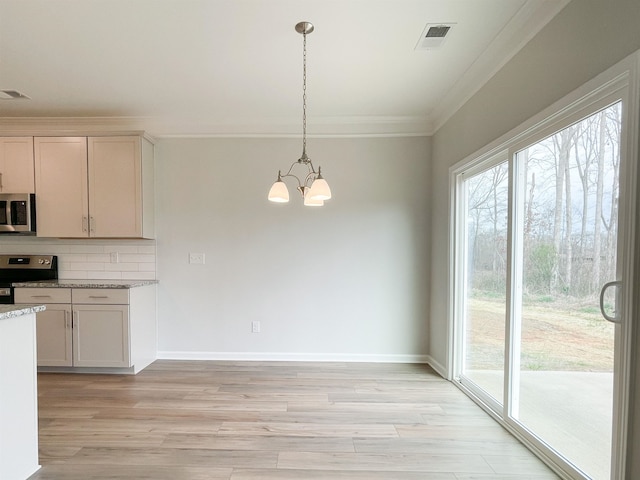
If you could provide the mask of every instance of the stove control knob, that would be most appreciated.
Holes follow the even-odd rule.
[[[44,262],[45,265],[49,265],[51,263],[49,259],[45,259]]]
[[[43,264],[45,263],[44,259],[39,259],[38,262],[39,264]]]

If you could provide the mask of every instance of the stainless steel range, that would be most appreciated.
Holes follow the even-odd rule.
[[[33,281],[53,280],[58,279],[57,256],[53,255],[0,255],[0,304],[14,304],[14,289],[11,283]]]

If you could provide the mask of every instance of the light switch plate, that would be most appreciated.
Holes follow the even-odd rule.
[[[192,264],[205,264],[205,254],[203,253],[189,253],[189,263]]]

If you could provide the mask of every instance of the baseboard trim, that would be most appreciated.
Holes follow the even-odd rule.
[[[434,359],[431,355],[427,355],[426,358],[426,363],[434,369],[439,375],[445,379],[449,379],[447,369],[446,367]]]
[[[230,361],[294,361],[317,362],[339,362],[406,363],[425,364],[429,363],[427,355],[421,355],[391,354],[387,355],[371,354],[342,354],[326,353],[322,354],[308,353],[282,353],[260,352],[195,352],[173,351],[159,351],[157,358],[165,360],[207,360]]]
[[[120,367],[57,367],[39,366],[37,369],[38,373],[71,373],[94,374],[108,374],[131,375],[137,374],[143,368],[137,369],[134,367],[118,368]]]

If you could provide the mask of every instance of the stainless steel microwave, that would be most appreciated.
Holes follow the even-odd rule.
[[[0,194],[0,234],[11,233],[32,234],[36,234],[36,217],[35,194]]]

